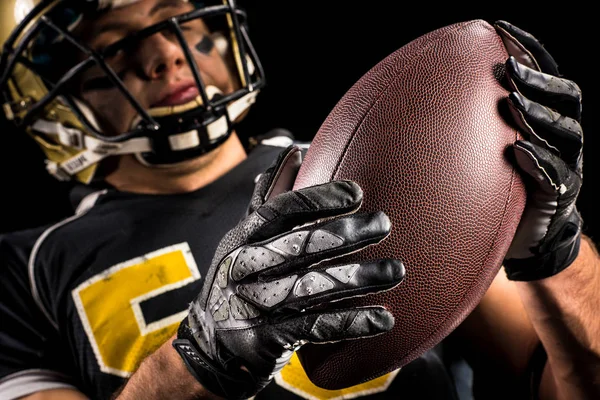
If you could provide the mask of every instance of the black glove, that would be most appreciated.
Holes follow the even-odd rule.
[[[576,208],[576,202],[582,183],[582,156],[583,138],[581,124],[581,90],[575,83],[560,76],[556,62],[537,39],[530,34],[504,21],[498,21],[495,27],[502,37],[511,56],[506,63],[507,78],[514,91],[509,96],[509,105],[515,120],[526,140],[516,142],[513,147],[516,163],[522,172],[528,193],[527,203],[523,216],[505,260],[504,265],[509,279],[523,281],[537,280],[555,275],[569,266],[578,255],[581,235],[582,220]]]
[[[404,276],[404,266],[397,260],[378,260],[366,263],[320,267],[316,263],[351,253],[384,239],[390,232],[390,222],[385,213],[355,214],[362,202],[362,191],[354,182],[338,181],[294,191],[285,191],[293,181],[298,164],[299,149],[291,146],[258,181],[250,209],[251,213],[223,238],[217,249],[200,294],[191,304],[188,317],[181,324],[174,344],[192,373],[205,388],[217,395],[230,399],[249,398],[264,388],[300,347],[307,342],[320,343],[373,336],[391,330],[394,322],[393,315],[382,307],[369,307],[354,309],[335,309],[334,301],[390,289],[400,283]],[[328,307],[310,310],[312,306],[326,303]]]

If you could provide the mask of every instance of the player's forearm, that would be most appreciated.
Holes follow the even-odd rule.
[[[542,383],[547,386],[540,388],[542,394],[552,385],[552,395],[562,399],[600,399],[600,319],[598,315],[600,308],[600,258],[592,242],[587,238],[583,238],[578,258],[567,269],[552,277],[534,282],[519,282],[518,287],[525,306],[536,331],[546,350],[552,373],[551,379],[543,379]]]
[[[141,399],[164,399],[169,398],[185,400],[190,399],[217,399],[219,398],[206,391],[188,371],[181,358],[172,346],[173,336],[155,352],[144,360],[138,369],[119,392],[113,398],[118,400]]]

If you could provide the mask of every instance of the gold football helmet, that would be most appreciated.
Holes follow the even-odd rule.
[[[33,137],[46,155],[47,170],[58,179],[67,180],[74,178],[85,183],[101,177],[98,173],[98,164],[108,156],[131,153],[145,164],[163,167],[201,155],[217,147],[229,137],[233,126],[246,112],[265,82],[263,69],[248,36],[245,20],[247,15],[231,0],[196,1],[179,0],[193,5],[193,11],[178,15],[123,37],[100,51],[89,48],[74,33],[78,24],[96,13],[144,0],[0,0],[0,42],[3,46],[0,61],[2,105],[6,118]],[[125,86],[117,71],[112,68],[109,61],[114,55],[132,48],[142,40],[160,32],[167,32],[180,44],[198,90],[198,96],[187,103],[144,109]],[[102,71],[104,81],[124,97],[138,114],[128,131],[109,134],[103,129],[97,115],[72,89],[73,83],[83,72],[93,67]],[[218,89],[203,82],[191,50],[197,44],[189,43],[182,27],[196,19],[202,19],[210,29],[212,42],[228,65],[237,86],[232,93],[221,93]]]

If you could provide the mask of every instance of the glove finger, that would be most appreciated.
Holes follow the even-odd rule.
[[[494,26],[503,40],[509,54],[515,57],[519,62],[530,67],[551,75],[560,76],[557,63],[554,59],[539,41],[531,34],[505,21],[500,20],[495,22]]]
[[[354,212],[359,208],[362,202],[363,192],[356,183],[349,181],[334,181],[323,184],[283,193],[271,199],[256,210],[256,214],[263,219],[262,227],[251,234],[250,241],[259,241],[290,230],[298,226],[314,222],[320,219],[329,218]]]
[[[238,289],[238,293],[256,305],[271,310],[276,313],[302,310],[317,305],[352,297],[361,296],[391,289],[396,286],[404,279],[405,271],[403,264],[397,260],[386,259],[367,263],[340,265],[310,270],[306,270],[285,278],[263,282],[258,282],[241,285]]]
[[[391,221],[382,211],[368,214],[355,214],[309,226],[285,233],[269,240],[242,247],[232,254],[231,277],[238,282],[258,274],[261,283],[277,276],[282,283],[296,281],[290,275],[306,269],[310,265],[351,253],[365,247],[379,242],[389,235],[391,227]],[[290,287],[286,286],[289,292]]]
[[[302,161],[301,152],[299,147],[292,145],[281,152],[277,158],[265,172],[260,174],[256,182],[254,190],[249,207],[248,214],[252,213],[257,209],[273,194],[278,194],[286,191],[291,190]]]
[[[506,63],[506,69],[509,80],[513,89],[521,94],[525,97],[533,101],[555,110],[561,114],[581,122],[581,90],[575,82],[565,79],[539,72],[517,62],[515,58],[511,56]]]
[[[264,247],[248,246],[248,244],[275,237],[283,232],[289,233],[296,226],[313,223],[320,218],[326,218],[355,212],[360,207],[362,200],[362,191],[358,185],[350,181],[334,181],[322,185],[304,188],[299,190],[286,192],[268,201],[241,221],[236,227],[228,232],[222,239],[213,258],[214,262],[209,269],[206,275],[206,279],[212,279],[218,273],[220,278],[228,270],[232,260],[232,255],[236,255],[244,249],[243,255],[249,255],[243,264],[235,266],[239,271],[243,271],[242,277],[253,272],[251,268],[260,267],[261,270],[267,267],[277,265],[284,261],[281,255]],[[208,299],[209,291],[203,291],[198,300],[200,304],[204,305]]]
[[[394,317],[389,311],[382,307],[374,307],[323,311],[306,313],[278,324],[277,328],[289,341],[288,349],[299,348],[298,344],[335,342],[343,340],[371,337],[390,331],[394,325]]]
[[[576,120],[562,115],[548,108],[530,100],[515,92],[509,95],[508,101],[510,109],[517,123],[520,127],[522,131],[529,134],[529,140],[535,144],[545,147],[561,158],[573,170],[580,172],[582,158],[583,136],[581,125]]]
[[[579,191],[581,184],[581,180],[580,176],[570,170],[566,164],[559,158],[546,149],[542,147],[526,141],[517,141],[513,147],[515,151],[515,157],[518,167],[532,180],[538,189],[532,192],[538,197],[534,200],[538,202],[542,201],[555,202],[553,206],[556,209],[556,203],[561,202],[568,201],[570,196],[576,196]]]

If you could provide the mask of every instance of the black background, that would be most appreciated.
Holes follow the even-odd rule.
[[[452,23],[474,19],[495,20],[504,19],[535,35],[554,56],[564,77],[574,80],[583,91],[583,126],[585,138],[584,163],[585,181],[578,203],[585,222],[585,230],[597,241],[600,223],[594,202],[595,177],[598,163],[596,152],[600,142],[595,136],[598,126],[598,97],[595,79],[598,40],[591,2],[584,6],[575,1],[558,3],[561,7],[550,7],[551,2],[522,6],[523,2],[479,2],[477,6],[448,2],[443,6],[424,1],[413,3],[390,1],[246,1],[239,3],[247,9],[251,37],[266,72],[267,86],[259,96],[258,101],[237,132],[244,137],[261,133],[276,127],[288,128],[300,140],[310,140],[330,111],[341,97],[361,76],[382,59],[408,42],[430,31]],[[0,165],[3,182],[0,230],[4,231],[28,227],[56,220],[69,213],[66,191],[69,185],[59,183],[45,173],[41,155],[36,145],[23,136],[3,127],[2,161]]]

